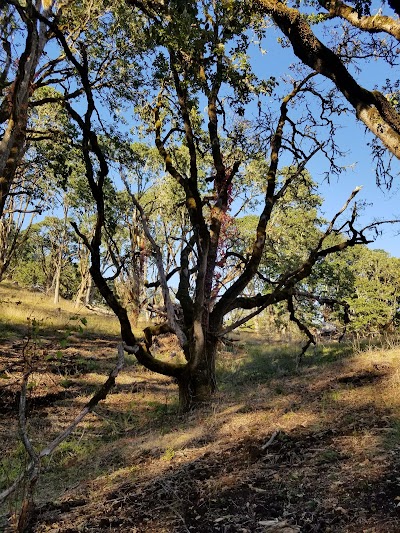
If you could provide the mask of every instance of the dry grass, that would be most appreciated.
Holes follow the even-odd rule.
[[[105,316],[93,313],[84,307],[75,308],[74,303],[61,298],[58,304],[54,304],[51,297],[39,292],[31,292],[11,283],[0,282],[0,337],[5,338],[14,337],[16,333],[26,331],[33,319],[42,331],[66,330],[75,324],[72,318],[78,317],[87,321],[86,330],[92,333],[111,336],[119,334],[119,326],[116,318],[112,315]]]
[[[352,347],[329,342],[308,355],[298,370],[295,364],[300,345],[271,344],[262,337],[246,333],[227,351],[220,352],[218,371],[220,388],[212,404],[182,417],[177,414],[177,387],[170,379],[148,372],[131,361],[119,376],[114,390],[79,427],[74,436],[62,445],[44,467],[35,498],[42,507],[33,531],[136,531],[141,533],[220,532],[265,532],[260,522],[278,518],[300,526],[303,533],[314,531],[394,533],[400,530],[400,518],[397,506],[400,499],[400,458],[400,349],[391,342],[391,349],[372,347],[352,354]],[[72,338],[58,366],[42,368],[33,377],[29,431],[38,449],[66,426],[106,377],[116,357],[116,340],[103,339],[100,328],[99,338]],[[24,457],[18,438],[16,412],[12,407],[16,388],[9,387],[10,395],[0,396],[7,411],[0,411],[0,445],[4,478],[15,476]],[[53,327],[52,304],[43,300],[35,309],[49,315],[49,328]],[[17,377],[20,353],[10,340],[7,345],[16,365],[10,372]],[[170,337],[160,339],[159,351],[167,357],[173,348]],[[1,298],[16,299],[17,295],[1,292]],[[263,448],[272,435],[277,435],[270,446]],[[76,508],[67,506],[69,501],[81,503]],[[61,311],[67,316],[71,311],[67,307]],[[4,355],[3,364],[9,364],[10,359]],[[56,500],[56,508],[47,503]],[[57,350],[51,344],[47,351]]]

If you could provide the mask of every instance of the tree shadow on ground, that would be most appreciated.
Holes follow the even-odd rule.
[[[135,386],[136,374],[130,374],[131,380],[117,387],[99,411],[105,420],[97,420],[99,439],[90,445],[93,436],[88,429],[74,440],[82,444],[82,454],[78,457],[72,441],[70,458],[68,446],[59,453],[66,458],[65,467],[81,473],[77,487],[69,490],[58,502],[39,506],[32,531],[39,532],[51,527],[63,531],[135,531],[143,533],[179,532],[267,532],[273,520],[286,521],[290,533],[298,527],[304,532],[358,532],[393,533],[400,530],[400,464],[398,443],[400,439],[399,402],[395,393],[400,364],[394,360],[386,361],[384,356],[367,354],[356,360],[334,346],[324,354],[312,354],[299,370],[290,356],[277,347],[276,352],[249,349],[248,357],[241,360],[242,352],[226,358],[226,368],[220,368],[221,389],[212,405],[179,418],[176,413],[176,402],[166,405],[165,396],[173,398],[177,388],[169,381],[146,373]],[[42,483],[51,483],[60,470],[56,468],[43,477]],[[60,404],[77,401],[71,398],[62,400]]]
[[[352,356],[354,351],[351,343],[342,344],[335,342],[320,344],[316,347],[308,350],[299,362],[299,356],[301,349],[300,344],[285,345],[281,344],[274,344],[258,339],[258,343],[246,345],[244,354],[241,348],[228,352],[222,352],[217,368],[218,382],[222,388],[248,386],[249,382],[256,384],[297,375],[305,369],[312,367],[323,367],[332,363],[346,364],[346,360]]]
[[[36,517],[39,528],[53,525],[61,526],[60,531],[125,531],[156,532],[160,531],[177,532],[195,531],[199,533],[218,532],[266,532],[265,523],[278,519],[293,527],[300,526],[302,532],[328,531],[343,532],[369,531],[394,533],[399,530],[400,517],[398,503],[400,495],[398,481],[400,467],[398,459],[394,457],[379,466],[359,473],[351,456],[337,450],[336,443],[342,432],[330,429],[321,430],[317,433],[309,428],[300,431],[282,432],[266,451],[262,449],[265,441],[255,437],[240,438],[216,450],[204,448],[201,454],[192,459],[189,451],[169,458],[144,455],[136,460],[141,473],[128,476],[113,489],[101,493],[101,497],[77,496],[78,502],[84,502],[84,509],[74,509],[70,512],[64,512],[60,524],[60,511],[66,502],[60,502],[59,508],[43,507]],[[154,472],[154,464],[164,462],[158,469]]]

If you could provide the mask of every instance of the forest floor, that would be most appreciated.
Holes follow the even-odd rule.
[[[29,531],[43,532],[230,533],[362,532],[391,533],[400,532],[400,348],[393,344],[384,348],[366,347],[362,350],[329,342],[309,354],[297,370],[295,356],[300,346],[284,346],[254,334],[244,332],[232,348],[221,350],[218,367],[219,390],[212,404],[181,417],[177,411],[177,387],[171,380],[145,371],[129,357],[111,392],[43,464],[35,492],[35,509]],[[9,486],[27,462],[18,434],[18,409],[20,380],[27,357],[35,368],[30,380],[28,407],[28,434],[38,451],[70,423],[115,366],[118,336],[74,328],[65,343],[65,330],[34,326],[28,343],[27,328],[21,326],[10,335],[4,335],[0,345],[0,491]],[[12,532],[24,487],[0,508],[0,531]],[[159,339],[158,356],[170,357],[173,346],[169,336]],[[8,295],[9,307],[18,300]]]

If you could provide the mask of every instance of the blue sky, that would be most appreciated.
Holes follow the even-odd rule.
[[[358,186],[364,187],[357,196],[358,204],[365,203],[359,222],[360,228],[378,219],[400,219],[400,166],[397,159],[391,165],[399,177],[389,190],[384,187],[379,188],[376,183],[376,175],[373,160],[367,143],[373,138],[352,112],[341,119],[337,138],[341,148],[348,153],[340,162],[346,168],[339,177],[331,176],[329,184],[325,178],[328,163],[321,157],[317,156],[311,160],[307,166],[314,180],[320,185],[319,190],[325,200],[322,210],[327,219],[332,217],[343,205],[354,188]],[[254,46],[251,61],[254,69],[258,75],[267,77],[273,75],[278,79],[282,76],[287,76],[289,65],[299,62],[291,48],[282,49],[276,40],[283,35],[277,29],[269,28],[266,40],[260,44],[267,53],[261,54]],[[359,83],[369,90],[380,89],[387,78],[399,78],[400,68],[395,73],[393,68],[379,60],[373,60],[360,66],[362,70],[355,72],[353,68],[352,73]],[[381,227],[382,234],[369,247],[384,249],[393,256],[400,257],[400,224],[395,225],[386,225]],[[313,30],[318,34],[320,29],[314,25]],[[318,35],[326,45],[326,37]],[[317,106],[315,113],[319,113]]]
[[[322,157],[318,156],[311,160],[307,167],[313,178],[320,186],[319,191],[325,200],[322,210],[325,217],[330,218],[341,208],[353,189],[357,186],[363,186],[362,190],[357,197],[357,201],[366,203],[360,222],[359,228],[377,219],[387,219],[400,218],[400,180],[392,186],[391,190],[379,189],[376,184],[374,165],[367,145],[372,136],[367,133],[364,126],[356,120],[354,114],[348,114],[341,119],[341,128],[337,135],[342,149],[346,150],[347,154],[340,163],[348,168],[339,177],[331,176],[329,184],[324,177],[327,170],[327,162]],[[290,47],[283,49],[277,42],[277,38],[282,36],[280,31],[272,27],[267,30],[267,38],[260,44],[266,53],[262,55],[257,46],[252,46],[251,63],[256,73],[261,77],[267,78],[272,75],[279,79],[288,74],[290,65],[298,62]],[[379,88],[379,84],[384,82],[386,78],[393,74],[387,66],[376,61],[366,64],[362,70],[355,75],[356,79],[368,89]],[[393,256],[400,257],[400,226],[382,226],[383,233],[370,247],[386,249]],[[320,32],[320,26],[313,26],[316,33]],[[326,39],[323,34],[320,39],[326,43]],[[396,160],[397,172],[400,166]],[[278,109],[275,101],[274,108]],[[320,112],[316,106],[316,113]]]

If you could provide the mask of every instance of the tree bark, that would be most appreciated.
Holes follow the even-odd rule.
[[[318,0],[320,5],[328,11],[331,17],[339,17],[345,20],[354,26],[370,33],[386,32],[400,41],[400,21],[397,21],[390,17],[382,15],[378,12],[377,14],[372,16],[362,15],[353,7],[346,4],[340,0]]]
[[[87,306],[91,304],[93,297],[93,289],[94,289],[93,285],[93,281],[89,271],[88,276],[87,287],[85,297],[85,305]]]
[[[61,273],[63,264],[63,260],[64,250],[66,246],[67,232],[67,228],[68,212],[69,208],[64,196],[64,214],[63,227],[59,249],[56,271],[55,276],[55,281],[54,298],[53,303],[58,305],[60,294],[60,287]]]
[[[182,373],[177,379],[179,390],[179,408],[181,412],[185,412],[208,403],[212,400],[213,395],[217,388],[216,381],[216,358],[223,321],[214,321],[210,323],[209,317],[209,313],[205,313],[200,332],[191,336],[189,342],[190,346],[188,351],[190,358],[187,365]],[[199,326],[195,326],[194,333]]]
[[[216,381],[215,366],[218,343],[217,337],[213,337],[206,342],[203,352],[199,356],[199,361],[195,369],[189,364],[183,374],[178,378],[179,396],[179,408],[180,412],[186,412],[202,405],[209,403],[212,399],[213,395],[216,390]]]
[[[15,80],[10,87],[6,96],[8,103],[3,136],[0,140],[0,217],[2,217],[6,200],[15,176],[16,170],[24,154],[28,116],[28,108],[29,100],[34,89],[33,83],[37,67],[45,45],[47,41],[46,26],[41,22],[37,22],[33,14],[32,7],[28,2],[24,16],[27,28],[27,33],[24,50],[18,62],[18,68]],[[45,9],[44,14],[48,14]]]
[[[81,280],[77,295],[75,301],[74,307],[77,308],[81,306],[87,287],[89,272],[88,275],[83,277],[82,275]]]

